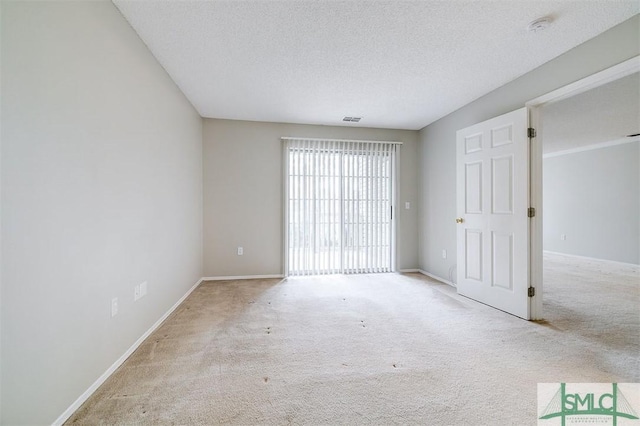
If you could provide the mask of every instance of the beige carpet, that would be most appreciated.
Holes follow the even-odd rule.
[[[199,424],[332,425],[336,424],[511,425],[535,425],[537,415],[536,386],[538,382],[640,382],[640,276],[637,268],[613,266],[605,262],[576,262],[570,258],[546,256],[546,322],[527,322],[456,295],[455,289],[417,274],[399,275],[389,274],[267,280],[204,282],[67,422],[76,424]]]

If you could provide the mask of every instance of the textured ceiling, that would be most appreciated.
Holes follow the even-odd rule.
[[[542,109],[543,125],[543,153],[549,153],[566,150],[599,143],[620,140],[628,135],[640,133],[640,74],[636,73],[626,77],[558,102],[546,106]]]
[[[640,9],[639,1],[584,0],[544,1],[540,0],[372,1],[297,0],[279,1],[167,1],[112,0],[203,117],[282,122],[406,129],[419,129],[638,13]],[[533,33],[526,30],[528,22],[545,15],[552,16],[554,23],[544,31]],[[344,116],[364,117],[359,123],[342,122]]]

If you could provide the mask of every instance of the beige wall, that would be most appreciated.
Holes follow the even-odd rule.
[[[485,120],[522,107],[528,101],[640,54],[638,33],[640,29],[640,15],[632,18],[575,48],[534,70],[484,96],[424,128],[420,132],[419,152],[420,158],[420,215],[419,260],[420,268],[442,278],[451,279],[450,272],[455,269],[456,261],[456,162],[456,131]],[[442,259],[441,253],[444,248],[449,254],[447,259]]]
[[[2,424],[51,424],[201,277],[202,171],[202,120],[111,2],[21,2],[1,1],[2,100],[1,193],[2,213],[1,384]],[[134,285],[148,280],[148,296],[133,303]],[[119,297],[120,314],[110,318],[110,300]]]
[[[398,268],[403,269],[417,268],[417,225],[418,219],[416,183],[418,179],[417,144],[418,132],[375,129],[305,125],[204,119],[204,272],[206,277],[283,274],[282,224],[283,220],[282,145],[280,138],[284,136],[347,139],[401,141],[399,196],[400,203],[398,228]],[[244,256],[238,256],[236,250],[238,246],[244,247]],[[404,201],[411,202],[411,209],[404,210]]]

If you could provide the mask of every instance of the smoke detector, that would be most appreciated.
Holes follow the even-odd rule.
[[[537,32],[541,31],[545,29],[550,25],[552,21],[551,17],[545,16],[547,17],[542,17],[535,20],[529,23],[527,27],[528,31],[533,32]]]

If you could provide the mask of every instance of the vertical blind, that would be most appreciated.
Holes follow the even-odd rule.
[[[342,273],[364,273],[387,272],[392,271],[393,243],[392,212],[394,193],[395,156],[398,143],[355,141],[282,138],[285,144],[286,204],[286,275],[312,275]]]

